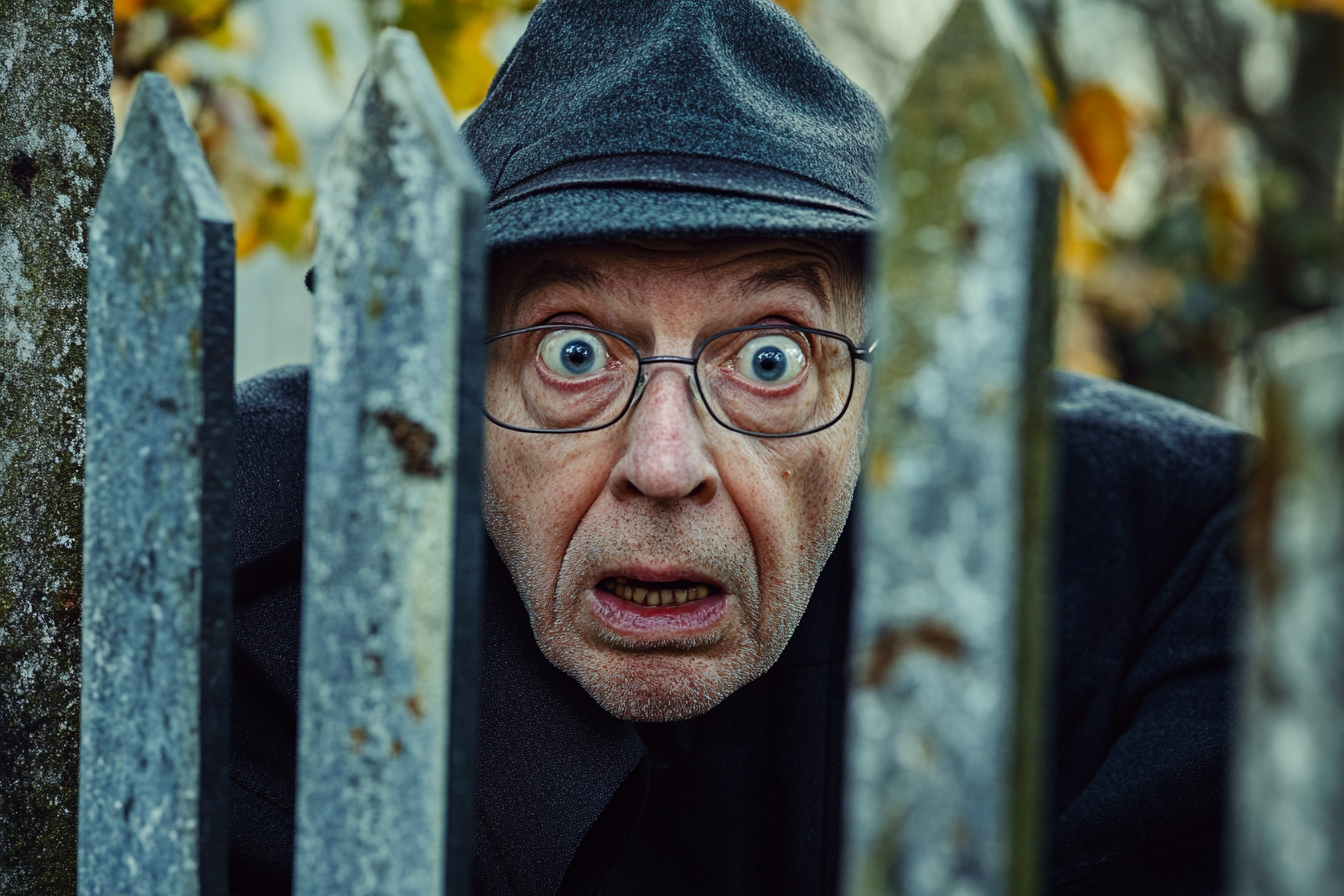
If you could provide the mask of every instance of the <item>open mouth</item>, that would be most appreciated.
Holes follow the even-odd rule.
[[[617,597],[641,606],[655,607],[680,605],[704,600],[718,591],[715,587],[704,583],[681,580],[673,582],[647,582],[622,576],[604,578],[597,586]]]

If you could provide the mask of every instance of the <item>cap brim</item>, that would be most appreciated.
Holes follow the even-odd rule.
[[[679,190],[658,190],[595,188],[573,188],[529,196],[488,211],[486,218],[486,244],[492,252],[552,245],[630,239],[749,237],[764,238],[859,239],[872,234],[878,225],[874,218],[834,210],[757,198]]]

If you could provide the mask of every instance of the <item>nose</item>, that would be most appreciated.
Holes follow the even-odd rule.
[[[643,498],[665,503],[687,500],[696,503],[708,503],[720,487],[718,473],[705,443],[705,430],[696,412],[693,386],[685,371],[667,366],[648,368],[649,379],[627,423],[625,451],[613,470],[611,484],[617,498],[623,500]]]

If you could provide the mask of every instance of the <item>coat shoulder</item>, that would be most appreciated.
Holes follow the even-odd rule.
[[[268,553],[302,535],[308,408],[308,367],[293,365],[277,368],[239,384],[235,390],[235,565],[244,564]]]
[[[1060,371],[1055,374],[1055,415],[1063,438],[1073,443],[1086,444],[1099,453],[1139,451],[1136,460],[1174,462],[1181,460],[1212,459],[1216,456],[1238,453],[1248,436],[1224,420],[1180,402],[1124,384],[1078,373]]]
[[[1151,519],[1159,508],[1204,517],[1233,497],[1241,485],[1245,456],[1252,438],[1221,419],[1187,405],[1127,385],[1074,373],[1060,372],[1055,375],[1055,416],[1057,462],[1066,501],[1082,501],[1094,508],[1127,506],[1146,511],[1136,517]]]

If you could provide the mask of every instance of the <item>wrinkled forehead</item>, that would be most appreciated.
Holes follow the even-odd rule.
[[[490,318],[493,332],[509,326],[545,296],[565,291],[584,294],[589,300],[615,299],[624,287],[655,288],[660,283],[700,277],[744,297],[772,289],[787,288],[795,294],[811,296],[831,325],[848,330],[863,327],[864,277],[860,248],[850,243],[823,240],[722,238],[693,240],[684,239],[640,240],[553,246],[517,250],[492,257]]]

